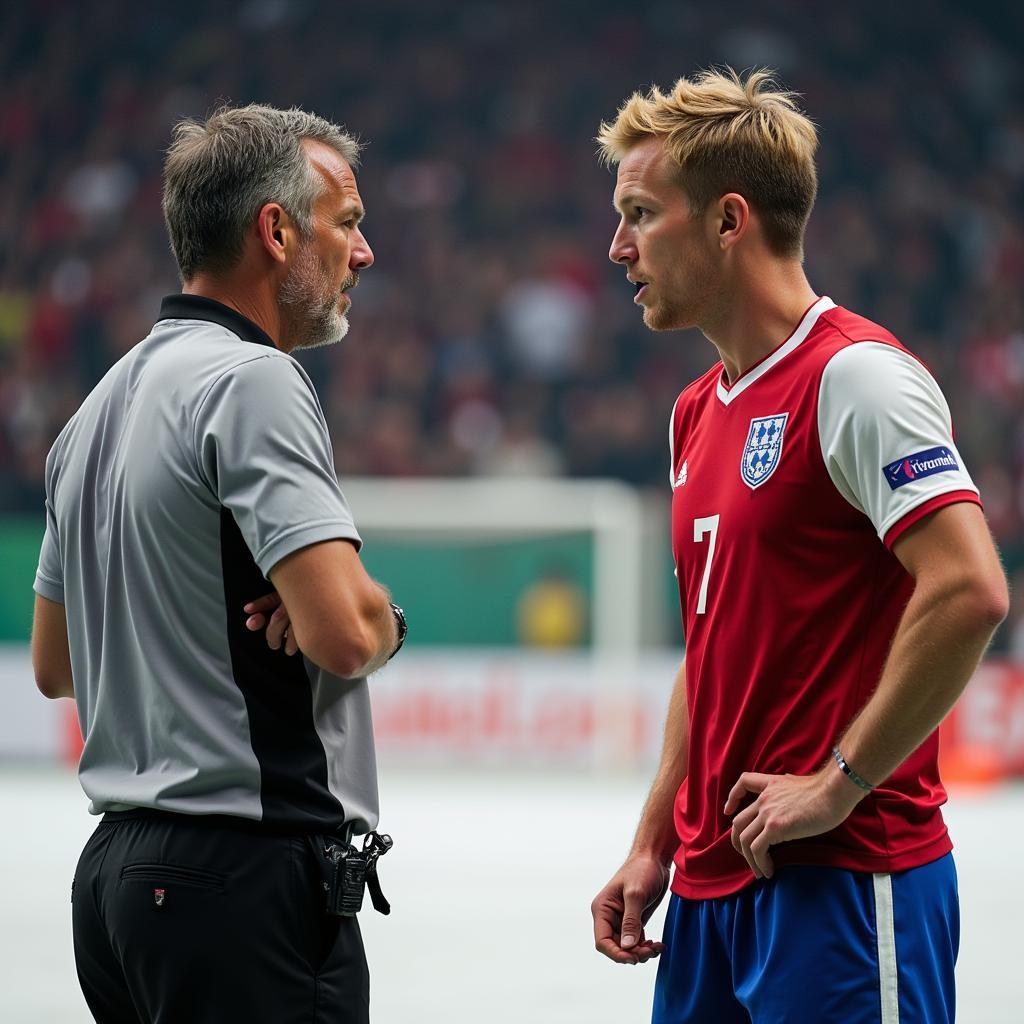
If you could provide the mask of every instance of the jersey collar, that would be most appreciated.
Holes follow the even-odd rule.
[[[790,354],[806,339],[820,315],[837,306],[829,297],[823,296],[810,306],[793,332],[786,341],[744,374],[729,388],[725,388],[720,374],[717,384],[717,396],[724,405],[728,405],[757,380]]]
[[[159,320],[176,319],[191,319],[207,321],[220,325],[246,341],[277,348],[272,339],[261,328],[237,311],[211,298],[190,294],[174,294],[162,299]]]

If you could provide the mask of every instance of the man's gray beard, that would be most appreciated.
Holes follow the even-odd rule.
[[[310,245],[305,245],[300,249],[295,261],[282,285],[278,296],[283,322],[287,325],[290,338],[296,339],[294,347],[306,349],[328,346],[341,341],[348,332],[349,322],[345,314],[338,310],[338,296],[332,289],[326,273],[320,265]]]

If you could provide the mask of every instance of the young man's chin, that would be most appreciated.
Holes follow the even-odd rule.
[[[659,305],[643,308],[643,320],[646,327],[654,332],[685,330],[697,325],[695,320],[679,309]]]
[[[662,331],[673,330],[676,326],[672,321],[671,316],[666,314],[666,310],[656,307],[644,307],[643,314],[643,320],[646,327],[653,331]]]

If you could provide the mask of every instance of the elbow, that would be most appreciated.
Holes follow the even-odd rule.
[[[1000,587],[991,594],[987,603],[984,608],[984,612],[987,616],[993,631],[1005,621],[1009,613],[1010,603],[1008,588],[1004,579]]]
[[[376,647],[366,635],[358,637],[347,637],[345,641],[335,653],[333,673],[343,679],[352,679],[361,677],[368,674],[368,667],[377,653]]]
[[[41,694],[48,699],[52,700],[64,697],[74,697],[73,687],[66,681],[44,672],[36,671],[35,676],[36,685]]]
[[[1005,578],[1000,574],[996,579],[972,579],[965,584],[961,593],[961,609],[962,621],[974,625],[979,631],[990,637],[1007,617],[1009,610],[1009,594]]]
[[[374,585],[332,614],[320,615],[315,621],[293,622],[299,647],[314,663],[331,674],[344,679],[356,679],[370,674],[378,668],[392,649],[395,629],[386,591]]]
[[[300,645],[305,653],[313,662],[326,671],[342,679],[358,678],[366,674],[366,666],[370,664],[377,652],[373,639],[366,630],[359,628],[351,628],[333,634],[314,637],[304,645],[300,637]]]

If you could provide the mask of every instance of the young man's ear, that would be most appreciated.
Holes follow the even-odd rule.
[[[735,193],[729,193],[721,197],[718,204],[718,232],[720,245],[724,248],[729,248],[742,238],[748,227],[750,220],[750,211],[748,203],[743,196]]]

